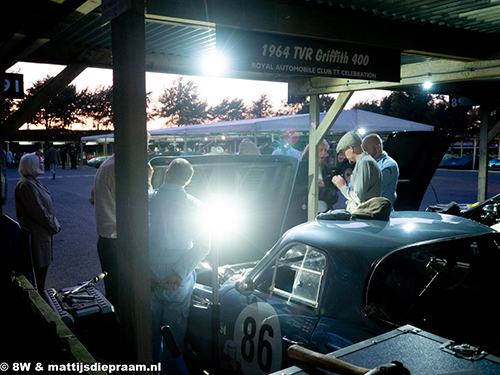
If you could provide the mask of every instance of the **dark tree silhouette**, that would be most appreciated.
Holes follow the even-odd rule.
[[[245,114],[247,109],[242,99],[237,99],[229,100],[228,98],[224,98],[220,103],[216,105],[211,107],[208,111],[208,116],[212,122],[222,121],[230,121],[241,120],[245,118]]]
[[[269,98],[266,94],[262,94],[257,101],[252,101],[252,105],[248,108],[246,114],[248,118],[258,118],[274,116],[275,112]]]
[[[181,77],[172,82],[172,87],[166,87],[158,100],[158,104],[153,113],[155,115],[165,119],[165,126],[176,126],[189,125],[206,122],[207,118],[207,103],[205,99],[201,99],[197,87],[194,82]]]

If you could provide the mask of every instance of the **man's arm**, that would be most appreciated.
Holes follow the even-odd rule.
[[[206,224],[205,206],[200,202],[193,201],[191,205],[193,212],[193,218],[192,222],[193,234],[192,240],[193,244],[192,248],[184,252],[183,256],[176,263],[172,268],[182,279],[186,278],[210,252],[210,234]]]

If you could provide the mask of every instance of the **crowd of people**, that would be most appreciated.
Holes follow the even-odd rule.
[[[182,158],[176,158],[167,167],[161,187],[155,190],[150,186],[154,170],[148,162],[150,232],[151,303],[154,361],[162,363],[162,373],[176,373],[172,358],[162,341],[160,327],[169,325],[178,344],[182,347],[186,330],[190,303],[195,281],[195,269],[210,251],[210,233],[199,223],[205,208],[203,203],[185,191],[185,186],[191,182],[194,171],[190,163]],[[325,139],[318,146],[318,213],[330,211],[338,200],[339,191],[346,199],[346,211],[352,212],[365,202],[375,197],[383,197],[394,205],[399,173],[398,165],[383,149],[383,141],[378,135],[372,134],[362,139],[357,132],[352,131],[345,134],[337,143],[336,152],[344,155],[347,162],[355,166],[348,180],[325,162],[330,146]],[[16,214],[20,224],[30,231],[36,282],[39,291],[43,291],[48,267],[52,261],[53,247],[53,236],[62,230],[55,215],[51,194],[38,178],[48,168],[55,180],[57,164],[65,165],[64,157],[52,145],[46,150],[44,159],[38,152],[23,155],[19,162],[20,179],[15,189]],[[89,201],[94,205],[98,238],[97,249],[102,268],[109,276],[105,278],[106,297],[116,307],[120,306],[119,295],[117,232],[116,226],[115,159],[113,154],[98,169]],[[309,146],[301,153],[289,146],[276,150],[274,154],[295,156],[300,161],[290,207],[296,224],[307,221],[307,209],[309,189]],[[260,150],[251,140],[245,139],[240,144],[239,155],[260,155]]]
[[[63,170],[69,163],[71,169],[76,169],[77,167],[78,150],[73,142],[55,150],[54,143],[47,143],[44,148],[39,149],[38,151],[43,157],[47,168],[51,164],[60,165]],[[18,152],[14,153],[10,150],[3,150],[5,158],[6,166],[8,168],[13,168],[18,167],[22,156],[26,154],[26,152]]]

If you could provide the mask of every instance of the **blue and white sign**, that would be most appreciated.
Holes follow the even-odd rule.
[[[15,73],[5,73],[4,92],[4,98],[15,99],[22,99],[24,98],[23,75]]]

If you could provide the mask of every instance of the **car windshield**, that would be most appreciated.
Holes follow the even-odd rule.
[[[367,285],[365,312],[375,318],[398,325],[409,324],[447,338],[475,345],[486,345],[499,338],[496,310],[497,295],[500,287],[500,279],[497,274],[500,263],[500,234],[485,235],[416,245],[389,254],[377,263]]]
[[[319,294],[322,283],[326,265],[326,259],[323,253],[309,246],[302,244],[295,244],[281,252],[280,256],[271,264],[261,272],[256,282],[256,289],[267,294],[277,296],[284,299],[289,302],[293,302],[300,303],[315,308],[318,306]]]

